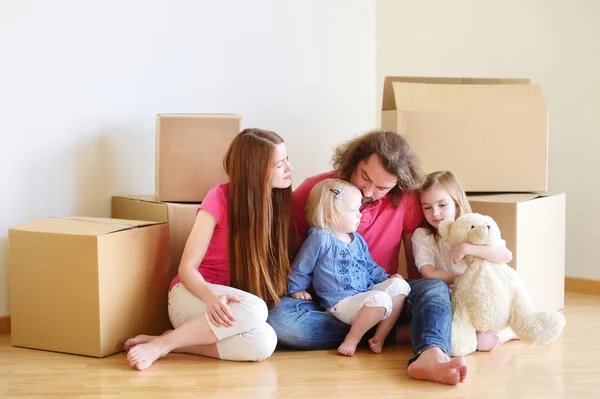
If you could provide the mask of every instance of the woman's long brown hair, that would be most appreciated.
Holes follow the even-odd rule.
[[[229,223],[228,246],[230,278],[231,286],[253,294],[261,298],[271,307],[278,304],[280,297],[287,293],[287,280],[290,269],[288,254],[288,231],[290,214],[291,186],[285,189],[271,188],[270,183],[272,170],[276,162],[274,158],[274,146],[284,142],[282,138],[274,132],[258,129],[246,129],[239,133],[230,146],[224,160],[224,168],[230,179],[228,214]]]

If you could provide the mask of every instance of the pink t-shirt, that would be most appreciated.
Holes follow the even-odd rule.
[[[213,215],[217,221],[217,226],[216,226],[204,258],[198,268],[198,270],[206,281],[210,283],[229,286],[230,284],[228,258],[228,203],[229,183],[225,183],[214,186],[210,189],[198,210],[203,209]],[[172,281],[169,289],[181,281],[177,275]]]
[[[422,221],[423,216],[418,195],[414,192],[407,192],[402,198],[398,208],[393,208],[390,193],[382,198],[362,206],[361,211],[363,215],[357,230],[364,238],[374,260],[390,274],[397,273],[399,252],[403,233],[412,234]],[[292,230],[294,226],[302,239],[307,237],[309,227],[306,221],[304,209],[310,192],[315,184],[328,178],[338,178],[337,171],[332,171],[308,178],[292,193]]]

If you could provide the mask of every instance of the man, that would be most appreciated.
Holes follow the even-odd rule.
[[[418,277],[413,258],[411,238],[413,232],[420,224],[423,216],[416,191],[421,179],[420,168],[416,157],[404,139],[394,132],[374,131],[361,136],[342,145],[336,149],[333,158],[334,171],[308,178],[294,191],[292,199],[292,238],[290,244],[290,253],[294,255],[307,235],[308,227],[304,214],[304,208],[310,191],[316,183],[327,178],[339,178],[350,182],[360,189],[363,195],[362,218],[357,231],[364,237],[374,260],[390,274],[397,273],[400,244],[404,243],[410,277]],[[451,309],[448,286],[438,279],[410,279],[411,292],[408,296],[399,323],[411,323],[411,338],[415,356],[409,360],[407,372],[412,378],[439,382],[453,385],[466,380],[468,372],[465,359],[461,357],[450,360],[451,340]],[[284,297],[276,308],[271,311],[267,321],[276,331],[279,343],[292,348],[311,350],[335,348],[343,341],[350,327],[322,309],[317,302]]]

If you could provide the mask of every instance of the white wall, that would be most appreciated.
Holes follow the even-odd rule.
[[[600,160],[598,153],[600,146],[600,47],[600,2],[595,0],[475,0],[437,1],[379,0],[377,11],[377,63],[378,101],[380,101],[383,78],[387,75],[416,76],[517,77],[528,77],[542,86],[550,113],[549,180],[550,191],[567,192],[567,254],[566,275],[600,280],[600,269],[597,265],[600,255],[600,230],[596,226],[600,218],[600,179],[598,175]]]
[[[152,193],[154,189],[154,114],[161,112],[235,112],[242,116],[242,126],[273,129],[287,140],[291,158],[296,168],[294,177],[296,186],[306,176],[327,170],[333,146],[376,125],[375,94],[375,3],[361,0],[266,1],[182,1],[75,0],[31,1],[2,2],[0,8],[0,128],[3,144],[0,149],[0,316],[9,314],[7,271],[7,228],[35,219],[52,215],[108,215],[111,195]]]

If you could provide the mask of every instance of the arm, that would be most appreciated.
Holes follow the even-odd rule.
[[[198,271],[198,267],[201,263],[205,255],[212,237],[214,230],[217,225],[217,221],[215,217],[205,210],[201,209],[198,213],[193,227],[186,243],[180,264],[178,270],[178,276],[189,292],[205,302],[208,297],[215,294],[209,287],[203,277]]]
[[[455,279],[460,275],[459,273],[448,271],[436,269],[433,265],[423,265],[419,270],[421,275],[426,278],[435,278],[441,280],[445,282],[449,285],[453,284]]]
[[[222,295],[211,289],[198,270],[198,265],[200,265],[205,255],[209,245],[217,223],[216,218],[206,210],[202,209],[198,212],[194,225],[186,243],[178,271],[178,276],[188,291],[206,303],[208,316],[212,323],[218,326],[232,326],[235,319],[227,304],[231,302],[239,302],[238,298],[232,295]]]
[[[412,234],[404,233],[403,236],[403,242],[405,250],[405,255],[407,270],[407,277],[410,279],[415,279],[420,278],[419,273],[420,270],[417,268],[415,260],[413,251]]]
[[[322,244],[317,234],[311,234],[302,246],[292,265],[288,280],[288,293],[293,297],[299,299],[312,299],[310,295],[306,291],[310,286],[314,269],[318,261],[320,249]]]
[[[509,263],[512,259],[512,252],[504,246],[496,246],[478,245],[467,243],[463,243],[454,246],[450,249],[449,254],[450,259],[455,263],[459,262],[465,256],[473,256],[497,263]]]
[[[407,278],[416,279],[420,278],[419,271],[414,256],[412,238],[415,231],[421,224],[424,218],[418,194],[415,192],[410,192],[405,194],[406,198],[406,209],[402,240],[405,250],[405,255],[407,271]]]
[[[375,283],[379,283],[385,280],[391,276],[380,266],[374,261],[369,251],[366,243],[362,237],[357,233],[355,233],[357,237],[359,237],[362,249],[365,256],[365,260],[366,266],[367,271]]]

